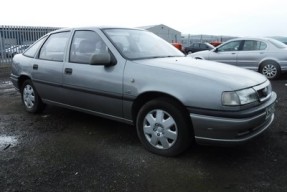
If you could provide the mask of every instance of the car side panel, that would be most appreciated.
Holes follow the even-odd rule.
[[[30,67],[33,84],[35,85],[36,89],[43,100],[51,100],[57,102],[62,102],[66,99],[64,98],[63,98],[61,86],[62,82],[63,62],[51,61],[37,59],[33,59],[33,63]]]
[[[265,57],[266,57],[266,51],[264,50],[256,50],[252,51],[238,51],[237,58],[237,66],[246,68],[250,69],[255,70],[257,71],[259,66],[260,61]]]
[[[108,67],[102,66],[95,66],[87,64],[65,63],[65,69],[69,68],[72,69],[72,74],[64,74],[63,81],[64,94],[66,99],[65,104],[72,106],[89,110],[95,112],[121,117],[122,115],[122,77],[123,73],[124,63],[119,63],[115,66]]]
[[[233,65],[237,65],[236,59],[237,61],[237,55],[238,51],[234,51],[218,52],[210,51],[209,56],[208,54],[208,58],[206,58],[206,59],[219,62],[225,63]]]

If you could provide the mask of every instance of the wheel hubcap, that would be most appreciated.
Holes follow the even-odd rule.
[[[276,76],[277,72],[277,68],[273,65],[270,64],[265,66],[264,67],[262,71],[262,74],[266,76],[268,78],[272,78]]]
[[[145,137],[150,144],[154,147],[158,148],[159,149],[168,149],[173,146],[176,141],[178,135],[178,131],[176,123],[172,116],[166,112],[162,110],[158,109],[152,111],[147,114],[144,120],[143,130],[145,135]]]
[[[32,87],[33,86],[27,85],[26,85],[23,91],[23,100],[26,107],[30,109],[33,108],[33,107],[35,103],[35,96],[34,91]]]

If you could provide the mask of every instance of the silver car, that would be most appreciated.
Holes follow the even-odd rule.
[[[215,61],[229,64],[257,71],[265,75],[268,79],[272,79],[279,78],[280,74],[287,71],[287,45],[281,42],[271,38],[237,38],[226,42],[214,49],[209,51],[204,51],[193,53],[188,56],[198,59],[203,59]]]
[[[56,31],[43,36],[23,53],[16,55],[13,59],[11,79],[15,87],[20,90],[24,106],[27,111],[32,113],[41,112],[47,104],[60,106],[135,125],[137,129],[138,136],[144,147],[154,153],[166,156],[172,156],[177,155],[185,150],[195,141],[202,144],[235,144],[245,142],[264,132],[270,125],[274,118],[274,104],[277,98],[268,79],[259,73],[224,64],[215,64],[209,61],[201,61],[187,57],[174,47],[154,34],[141,29],[119,28],[70,28]]]

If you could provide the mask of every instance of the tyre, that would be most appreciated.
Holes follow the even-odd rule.
[[[22,86],[21,93],[22,101],[26,110],[27,111],[31,113],[37,113],[43,111],[43,110],[45,106],[38,94],[31,80],[29,80],[29,79],[25,81]]]
[[[140,110],[138,114],[136,124],[138,137],[145,148],[149,151],[153,153],[165,156],[175,156],[181,153],[187,149],[193,139],[192,134],[192,129],[190,121],[187,113],[180,104],[171,99],[164,98],[160,98],[151,101],[145,104]]]
[[[263,63],[260,69],[260,73],[261,73],[267,77],[267,78],[273,80],[271,79],[275,79],[279,77],[281,73],[281,71],[280,67],[277,63],[273,62],[265,62],[267,63]]]

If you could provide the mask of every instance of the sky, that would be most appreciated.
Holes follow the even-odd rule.
[[[164,0],[68,0],[15,0],[11,1],[5,0],[0,3],[0,25],[42,26],[57,27],[97,26],[111,26],[134,27],[163,24],[168,26],[184,34],[228,35],[231,36],[287,36],[287,0],[189,0],[176,0],[172,1]]]

